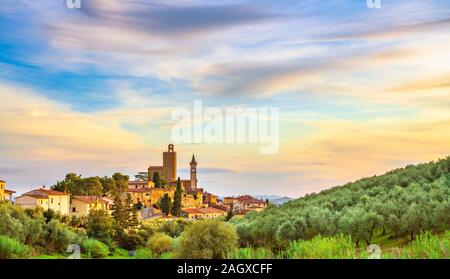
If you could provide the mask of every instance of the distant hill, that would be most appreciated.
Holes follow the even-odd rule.
[[[392,238],[405,237],[412,239],[419,233],[427,230],[437,232],[450,229],[450,157],[433,162],[411,165],[390,171],[382,175],[365,178],[313,194],[289,201],[278,207],[269,208],[259,213],[247,214],[244,218],[233,220],[237,227],[240,240],[253,246],[272,246],[287,240],[310,239],[318,235],[334,235],[342,233],[350,235],[357,245],[361,243],[371,243],[372,239],[379,234]]]
[[[254,197],[259,199],[264,200],[268,199],[271,204],[280,205],[281,205],[294,199],[286,196],[284,196],[284,197],[276,195],[254,195]]]
[[[267,199],[270,201],[268,202],[276,205],[281,205],[294,199],[286,196],[270,195],[250,195],[254,197],[265,201]],[[224,197],[219,197],[219,199],[224,199]],[[237,196],[239,196],[238,194]]]

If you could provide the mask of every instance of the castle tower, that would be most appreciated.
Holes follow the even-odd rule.
[[[164,178],[168,181],[175,181],[177,178],[177,155],[175,151],[174,152],[174,147],[173,143],[168,145],[168,150],[167,152],[163,152],[163,172]]]
[[[190,163],[190,173],[191,189],[196,189],[197,187],[197,168],[197,162],[196,162],[194,154],[193,153],[192,159]]]

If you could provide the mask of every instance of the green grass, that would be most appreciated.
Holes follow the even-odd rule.
[[[403,249],[402,254],[402,258],[413,259],[450,259],[450,231],[448,231],[440,236],[434,235],[430,233],[424,233],[416,237],[416,239]]]
[[[33,256],[29,258],[31,259],[66,259],[67,257],[68,256],[60,255],[36,255],[38,256]]]
[[[268,249],[260,247],[256,248],[251,247],[247,247],[245,248],[241,248],[236,251],[234,258],[237,259],[271,259],[275,258],[274,254]]]
[[[280,253],[279,257],[290,259],[353,259],[357,258],[356,250],[353,242],[349,236],[337,235],[338,236],[328,237],[317,236],[310,240],[304,241],[292,241],[286,249]]]

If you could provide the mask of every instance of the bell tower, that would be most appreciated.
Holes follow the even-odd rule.
[[[177,178],[177,155],[175,151],[174,152],[174,147],[173,143],[168,145],[168,150],[165,152],[163,152],[163,175],[166,180],[171,181],[175,181]]]
[[[194,154],[193,153],[192,159],[190,163],[190,173],[191,189],[196,189],[197,187],[197,162],[196,162]]]

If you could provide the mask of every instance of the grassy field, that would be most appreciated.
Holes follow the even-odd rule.
[[[356,248],[350,238],[346,236],[340,235],[332,237],[323,237],[319,236],[307,241],[293,241],[285,250],[275,253],[268,249],[260,247],[256,248],[248,247],[236,249],[233,259],[323,259],[369,259],[369,254],[366,250],[367,246]],[[414,241],[410,241],[408,237],[390,239],[389,235],[378,236],[374,238],[374,242],[381,247],[380,259],[448,259],[450,256],[450,231],[447,232],[436,235],[429,233],[425,233],[418,236]],[[156,255],[146,248],[138,248],[134,256],[129,255],[127,250],[117,248],[106,259],[170,259],[174,258],[173,252],[167,252],[160,255]],[[67,255],[59,255],[42,255],[30,257],[32,259],[66,259]],[[85,259],[91,258],[86,254],[82,254],[80,258]]]

